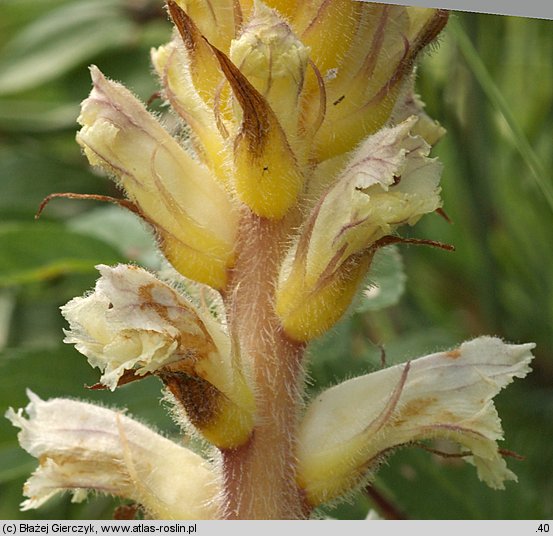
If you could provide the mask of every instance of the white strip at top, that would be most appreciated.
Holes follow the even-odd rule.
[[[516,16],[534,18],[553,19],[553,1],[549,0],[526,0],[522,2],[519,0],[409,0],[408,2],[399,0],[379,0],[379,3],[434,8],[490,14],[495,14]],[[359,1],[370,1],[368,0],[356,0]]]

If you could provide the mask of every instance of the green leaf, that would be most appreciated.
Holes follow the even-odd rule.
[[[362,291],[360,299],[355,309],[356,312],[361,313],[383,309],[397,304],[405,290],[406,277],[401,255],[396,247],[392,246],[378,250],[374,257],[369,275],[369,284],[367,288]]]
[[[107,188],[112,184],[89,173],[84,166],[85,161],[80,156],[80,152],[72,133],[69,140],[64,135],[59,138],[49,135],[44,139],[27,140],[23,143],[0,146],[0,160],[2,164],[0,175],[2,186],[2,195],[0,195],[0,216],[1,220],[18,219],[26,213],[30,223],[42,200],[52,192],[101,193],[108,193]],[[73,212],[85,206],[83,203],[71,202],[55,204],[48,208],[47,215],[56,212],[56,207],[66,207]],[[59,141],[62,147],[52,144]]]
[[[453,34],[464,57],[473,74],[491,103],[501,115],[512,136],[514,143],[531,172],[536,184],[541,191],[542,195],[547,199],[549,206],[553,211],[553,187],[546,172],[545,167],[533,148],[511,109],[502,92],[498,87],[480,56],[461,26],[456,20],[452,20],[449,29]]]
[[[8,407],[19,408],[29,404],[25,389],[30,389],[44,399],[52,397],[75,397],[95,403],[101,403],[116,407],[127,407],[134,416],[144,419],[168,433],[177,429],[160,404],[162,385],[156,378],[151,377],[120,387],[114,392],[103,390],[90,390],[85,387],[97,383],[101,372],[90,367],[85,357],[68,345],[59,344],[45,348],[11,348],[0,352],[0,372],[2,380],[2,388],[0,392],[0,419]],[[15,441],[16,430],[7,424],[0,426],[0,443],[5,444],[10,441]],[[60,342],[64,334],[60,330],[59,336]],[[4,465],[0,460],[0,467]]]
[[[36,87],[65,73],[95,55],[111,48],[120,46],[131,41],[135,30],[134,25],[124,18],[118,1],[113,0],[96,0],[66,5],[49,13],[26,27],[6,45],[0,59],[0,95],[10,94]]]
[[[333,385],[353,376],[361,375],[370,372],[379,366],[380,349],[376,346],[364,332],[361,315],[357,316],[349,316],[343,319],[331,330],[322,337],[311,342],[308,349],[310,358],[308,375],[315,391],[319,391],[323,388]]]
[[[77,102],[73,103],[30,100],[21,100],[5,99],[0,101],[0,126],[1,130],[15,131],[36,132],[56,130],[74,126],[79,112],[79,105]]]
[[[122,261],[122,256],[111,246],[95,238],[70,231],[59,225],[39,223],[32,224],[22,223],[0,225],[0,287],[36,282],[45,280],[69,273],[93,272],[95,264],[106,263],[110,264]]]
[[[111,245],[123,254],[127,258],[151,269],[159,269],[161,257],[157,249],[155,239],[152,233],[135,214],[116,206],[104,206],[73,217],[68,223],[69,228],[80,233],[95,237]]]
[[[4,348],[7,343],[9,334],[12,316],[15,303],[15,296],[8,290],[4,290],[0,292],[0,351]]]
[[[36,461],[20,447],[14,442],[10,442],[10,443],[0,446],[0,484],[14,480],[28,475],[36,468]]]

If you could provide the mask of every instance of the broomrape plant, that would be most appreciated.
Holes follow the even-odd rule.
[[[70,490],[77,502],[91,489],[134,500],[148,518],[307,519],[318,505],[337,500],[368,481],[384,458],[397,447],[425,439],[445,438],[460,445],[464,458],[475,466],[480,478],[495,489],[516,478],[507,467],[497,444],[503,434],[492,399],[505,385],[529,372],[532,344],[512,345],[484,336],[450,351],[437,353],[343,382],[304,402],[306,348],[309,342],[328,331],[346,312],[380,248],[406,240],[394,233],[402,224],[414,225],[424,214],[440,211],[440,163],[428,154],[444,130],[426,115],[414,89],[414,66],[418,53],[438,36],[448,20],[445,11],[347,0],[297,2],[290,0],[168,0],[167,7],[176,28],[172,41],[152,52],[152,61],[161,82],[163,96],[186,126],[186,138],[175,139],[129,91],[92,67],[93,92],[82,104],[77,138],[91,164],[107,170],[127,197],[116,201],[138,214],[154,229],[160,251],[179,275],[163,279],[134,265],[98,266],[100,277],[94,291],[61,307],[69,326],[65,339],[101,371],[100,385],[110,390],[153,374],[163,382],[179,422],[211,445],[205,457],[163,437],[120,412],[63,398],[44,401],[31,392],[28,408],[6,414],[20,430],[19,443],[41,463],[25,485],[23,509],[36,508],[61,491]]]

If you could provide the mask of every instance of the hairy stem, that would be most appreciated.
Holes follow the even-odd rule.
[[[282,253],[283,241],[290,223],[285,221],[273,222],[248,213],[243,216],[237,260],[227,298],[231,336],[242,359],[250,369],[256,400],[256,424],[248,442],[239,448],[223,450],[223,482],[226,506],[225,517],[231,519],[300,519],[306,516],[303,500],[295,480],[295,443],[297,420],[302,398],[300,393],[303,387],[302,360],[305,345],[287,339],[274,312],[274,286]]]

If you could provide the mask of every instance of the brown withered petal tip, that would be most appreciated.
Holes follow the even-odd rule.
[[[193,51],[196,47],[195,37],[198,38],[199,31],[185,11],[173,0],[168,0],[167,5],[168,11],[188,51]]]

